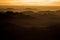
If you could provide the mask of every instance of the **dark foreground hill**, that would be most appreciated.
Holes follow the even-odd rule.
[[[6,11],[8,12],[3,13],[5,12],[0,12],[0,31],[1,39],[4,40],[60,40],[60,36],[59,38],[60,34],[60,16],[52,14],[45,14],[47,13],[43,14],[35,14],[37,13],[33,14],[31,14],[27,15],[23,13],[25,12],[21,12],[19,13],[17,12],[15,13],[11,11]],[[26,13],[28,13],[27,11]],[[32,11],[32,13],[33,13],[33,12]]]

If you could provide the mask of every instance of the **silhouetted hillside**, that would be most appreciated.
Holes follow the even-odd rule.
[[[28,18],[29,19],[30,18],[34,18],[29,15],[26,15],[21,12],[22,13],[15,12],[17,13],[15,13],[11,11],[7,11],[7,12],[2,13],[4,12],[0,12],[0,16],[1,14],[0,18],[25,18],[23,19]]]
[[[0,35],[1,35],[1,39],[4,40],[6,39],[6,40],[55,40],[56,39],[56,40],[60,40],[60,37],[59,36],[60,36],[60,15],[58,15],[56,14],[56,11],[53,12],[52,11],[43,11],[43,12],[39,11],[38,13],[34,13],[33,11],[24,11],[24,12],[13,12],[14,11],[0,12]],[[57,12],[59,14],[59,12]],[[2,39],[3,38],[3,39]]]

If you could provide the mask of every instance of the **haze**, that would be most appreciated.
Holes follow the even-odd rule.
[[[26,6],[60,6],[60,0],[0,0],[0,5],[4,5],[13,6],[18,6],[16,5],[21,6],[23,6],[21,5]]]

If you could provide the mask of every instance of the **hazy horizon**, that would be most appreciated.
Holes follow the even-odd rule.
[[[14,6],[23,6],[21,5],[26,6],[36,6],[34,5],[39,6],[60,6],[60,0],[0,0],[0,5],[4,5],[11,6],[11,5]]]
[[[7,8],[13,8],[14,11],[22,11],[26,10],[37,11],[51,11],[60,10],[60,6],[0,6],[0,9],[3,9],[1,10],[0,11],[6,10],[5,11],[7,10],[8,12]],[[31,9],[26,9],[29,8]]]

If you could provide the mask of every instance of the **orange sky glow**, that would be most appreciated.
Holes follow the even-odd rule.
[[[13,6],[60,6],[60,0],[0,0],[0,5],[4,5]]]

